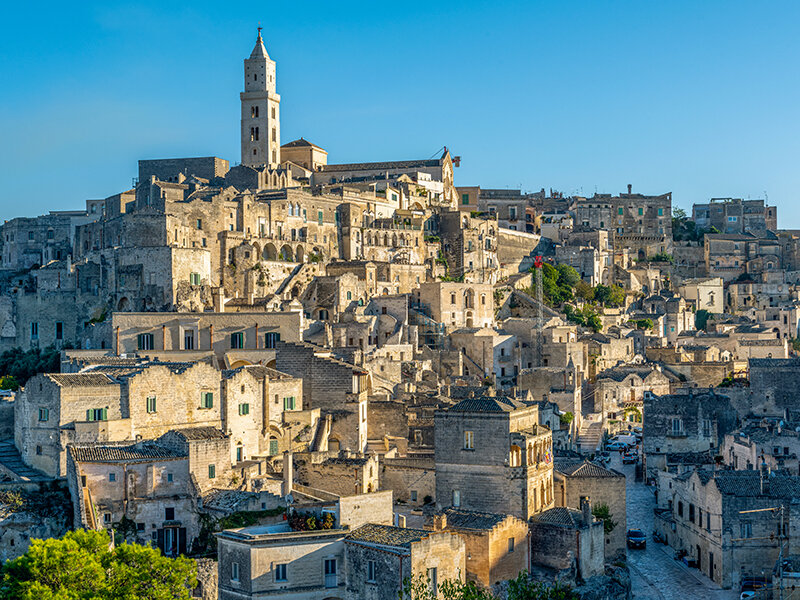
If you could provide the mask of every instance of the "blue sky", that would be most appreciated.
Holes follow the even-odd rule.
[[[283,142],[302,136],[328,149],[330,162],[425,158],[445,145],[462,158],[456,184],[492,187],[552,188],[570,193],[619,192],[629,183],[642,194],[672,191],[675,204],[684,208],[713,196],[764,197],[778,206],[781,227],[799,227],[800,71],[800,3],[719,1],[539,2],[214,2],[16,3],[5,9],[0,36],[0,219],[82,207],[84,199],[105,197],[129,187],[140,158],[216,155],[239,161],[239,94],[242,84],[242,59],[250,54],[261,21],[268,52],[277,61]]]

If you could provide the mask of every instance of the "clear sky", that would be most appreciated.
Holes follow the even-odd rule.
[[[456,185],[559,190],[568,193],[621,192],[629,182],[635,191],[654,194],[672,191],[675,204],[687,208],[710,197],[765,197],[779,208],[779,226],[800,228],[798,152],[800,148],[800,2],[640,0],[623,2],[553,0],[549,2],[209,2],[17,2],[5,7],[0,29],[0,218],[41,214],[53,209],[81,208],[85,199],[105,197],[130,187],[140,158],[215,155],[239,161],[239,95],[242,85],[242,60],[251,52],[260,21],[270,57],[277,61],[283,143],[302,136],[327,149],[330,162],[397,160],[432,157],[444,145],[463,160],[456,172]]]

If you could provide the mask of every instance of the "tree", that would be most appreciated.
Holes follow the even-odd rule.
[[[585,282],[581,280],[575,287],[575,295],[576,297],[588,302],[592,302],[595,298],[594,297],[595,292],[594,288]]]
[[[112,548],[109,535],[104,531],[77,530],[68,533],[61,539],[34,540],[25,554],[4,564],[0,584],[0,600],[190,600],[192,588],[197,585],[195,564],[185,557],[173,559],[162,556],[158,550],[148,546],[124,543]]]
[[[458,580],[444,580],[438,586],[439,596],[433,593],[430,578],[419,575],[404,579],[402,588],[398,596],[400,600],[435,600],[439,598],[445,600],[496,600],[494,595],[480,588],[473,581],[462,582]]]
[[[617,307],[622,306],[625,301],[625,290],[621,287],[616,285],[608,286],[599,283],[595,288],[594,293],[594,298],[597,302],[606,306]]]
[[[604,503],[595,505],[592,509],[592,514],[594,517],[603,521],[604,531],[606,535],[610,534],[618,524],[613,519],[608,505]]]
[[[43,350],[36,348],[24,352],[21,348],[16,348],[3,352],[0,356],[0,373],[13,377],[19,385],[24,385],[29,378],[39,373],[60,372],[60,351],[51,346]]]
[[[559,274],[558,283],[563,286],[567,286],[573,288],[582,280],[578,272],[572,266],[564,264],[559,264],[556,268]]]
[[[698,330],[705,330],[709,319],[711,315],[706,309],[701,309],[696,312],[695,317],[695,328]]]
[[[12,375],[4,375],[0,377],[0,389],[4,390],[8,390],[17,391],[20,386],[16,378]]]

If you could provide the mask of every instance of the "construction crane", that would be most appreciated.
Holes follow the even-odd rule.
[[[536,332],[537,366],[543,366],[543,295],[542,276],[543,256],[535,256],[534,262],[535,274],[536,297],[537,305]]]

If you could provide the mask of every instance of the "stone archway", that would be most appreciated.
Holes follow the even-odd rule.
[[[286,244],[281,247],[279,255],[280,260],[287,261],[293,261],[293,252],[291,246]]]
[[[263,253],[263,259],[272,261],[277,260],[277,250],[274,244],[268,242],[265,246]]]
[[[301,263],[304,262],[304,250],[303,245],[299,244],[296,246],[295,253],[295,262]]]

